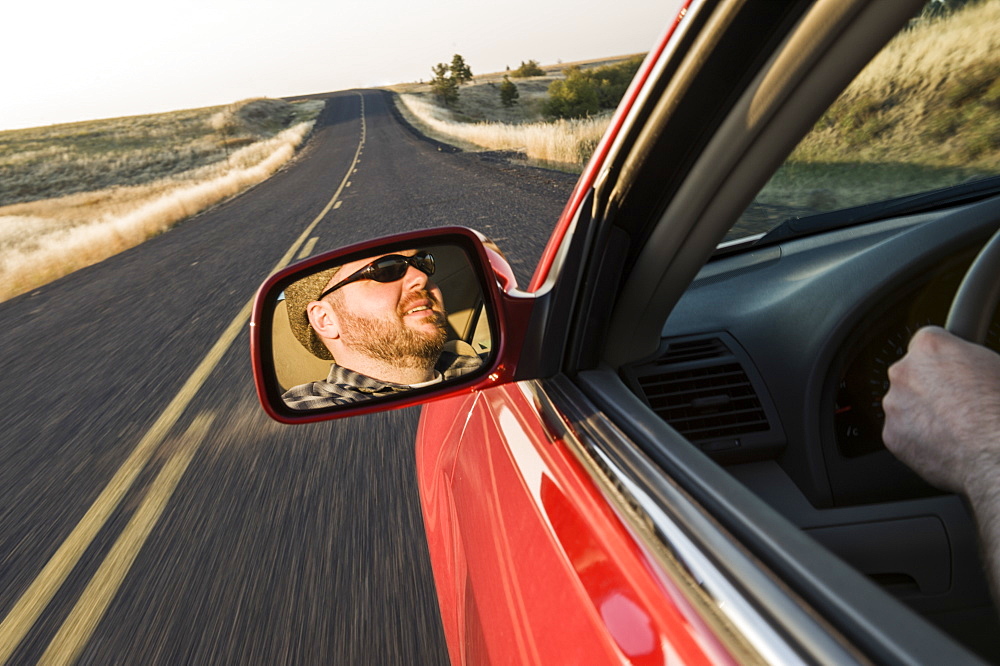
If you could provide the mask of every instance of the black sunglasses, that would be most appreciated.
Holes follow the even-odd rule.
[[[361,280],[372,280],[382,283],[392,282],[400,279],[404,276],[411,265],[429,276],[433,275],[435,271],[435,261],[433,255],[428,252],[421,251],[410,257],[394,254],[384,256],[371,262],[341,281],[321,293],[317,300],[320,300],[344,285]]]

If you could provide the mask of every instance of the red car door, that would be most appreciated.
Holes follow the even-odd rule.
[[[544,390],[538,382],[524,382],[428,405],[421,420],[417,449],[418,480],[444,626],[453,663],[615,663],[660,664],[680,658],[683,663],[726,662],[728,655],[674,591],[654,574],[655,569],[618,519],[570,449],[572,444],[545,425],[534,395]]]

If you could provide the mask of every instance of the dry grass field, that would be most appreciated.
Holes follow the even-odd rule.
[[[179,221],[266,179],[295,153],[322,107],[322,102],[291,103],[260,99],[220,107],[0,132],[0,300],[12,297],[136,245]]]
[[[422,96],[405,94],[398,97],[401,112],[425,134],[467,150],[503,150],[521,154],[529,163],[567,170],[578,170],[585,163],[606,129],[611,117],[610,113],[586,119],[525,122],[459,122],[454,119],[454,114]]]
[[[1000,24],[1000,0],[985,0],[945,18],[916,23],[887,46],[837,100],[760,195],[758,201],[808,206],[798,199],[821,193],[838,208],[959,183],[972,178],[1000,173],[1000,37],[995,27]]]
[[[460,88],[460,99],[456,108],[446,108],[437,102],[428,84],[401,84],[389,88],[398,93],[397,106],[409,122],[431,137],[471,151],[496,150],[511,151],[523,155],[526,163],[571,171],[580,171],[606,129],[612,113],[608,112],[585,119],[548,122],[543,119],[542,108],[548,97],[548,87],[554,81],[564,77],[563,71],[569,67],[594,68],[613,64],[632,58],[635,54],[623,56],[544,66],[545,75],[526,78],[510,78],[518,88],[519,97],[514,107],[505,107],[500,103],[499,85],[507,71],[476,76],[473,82]]]

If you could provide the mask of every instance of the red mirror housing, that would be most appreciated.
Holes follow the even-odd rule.
[[[517,290],[514,273],[498,247],[479,233],[459,226],[409,232],[376,239],[317,255],[271,275],[257,291],[251,322],[251,356],[257,396],[266,412],[281,423],[306,423],[416,405],[513,381],[534,298]],[[407,280],[424,280],[434,303],[440,302],[441,313],[433,315],[425,304],[404,314],[385,315],[400,327],[428,326],[419,322],[436,317],[446,341],[431,370],[436,377],[432,382],[408,383],[378,375],[364,365],[351,367],[345,350],[339,364],[325,346],[335,344],[323,336],[313,315],[334,302],[353,315],[345,297],[319,298],[323,291],[349,277],[340,267],[348,266],[355,274],[357,266],[368,271],[349,282],[363,285],[335,291],[348,292],[362,308],[372,307],[370,293],[396,289],[389,299],[394,307]],[[405,259],[419,252],[432,257],[431,262]],[[360,337],[375,336],[371,328],[365,328]],[[391,353],[380,356],[390,366]],[[417,266],[421,271],[411,270],[406,264]]]

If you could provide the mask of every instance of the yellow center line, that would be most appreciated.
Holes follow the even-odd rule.
[[[243,307],[151,427],[78,524],[15,604],[0,625],[0,664],[5,664],[50,602],[143,469],[156,449],[176,423],[249,320],[253,306],[252,298]],[[360,92],[361,101],[361,137],[354,158],[337,190],[321,212],[306,228],[271,271],[273,273],[287,266],[315,228],[334,206],[356,164],[364,143],[366,130],[364,99]]]
[[[109,606],[145,542],[164,510],[177,485],[206,435],[215,416],[208,413],[200,413],[181,439],[181,446],[162,468],[142,503],[114,545],[38,663],[42,665],[58,665],[71,664],[77,659]]]
[[[309,240],[298,254],[298,259],[303,259],[309,256],[313,251],[318,240],[318,237],[313,236]]]

